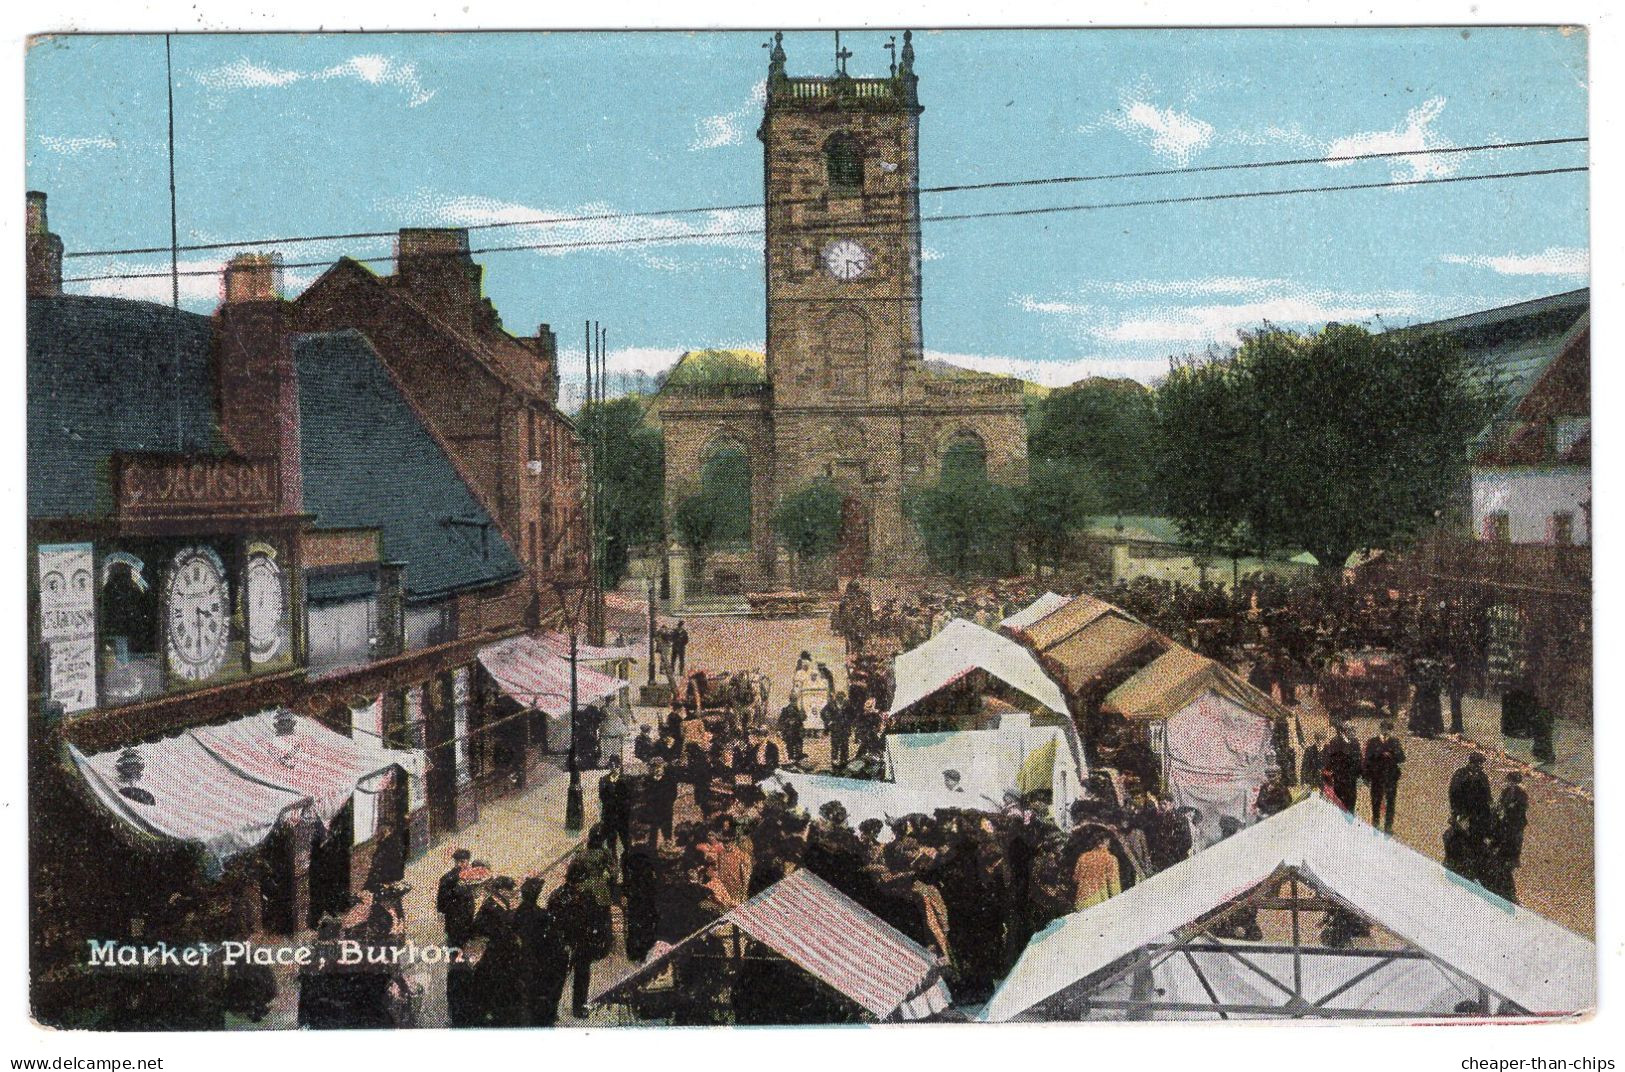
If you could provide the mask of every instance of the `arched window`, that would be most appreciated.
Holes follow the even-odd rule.
[[[714,502],[718,520],[717,540],[725,542],[748,541],[751,533],[751,471],[748,456],[740,446],[730,442],[719,446],[709,456],[701,469],[701,481],[704,493]]]
[[[944,449],[942,463],[942,477],[945,482],[960,482],[985,480],[987,475],[986,448],[981,438],[972,432],[963,430],[954,434]]]
[[[863,150],[857,140],[845,132],[836,132],[825,142],[825,149],[828,183],[831,192],[838,195],[858,194],[862,192],[864,179]]]

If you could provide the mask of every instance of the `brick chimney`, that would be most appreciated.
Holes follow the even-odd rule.
[[[27,191],[26,198],[26,292],[28,297],[59,296],[62,292],[62,269],[63,243],[60,237],[50,232],[47,217],[47,196],[44,192]]]
[[[467,328],[484,327],[495,318],[489,303],[482,299],[483,268],[470,257],[468,231],[463,228],[402,228],[399,232],[396,253],[396,285],[433,313],[458,326]]]
[[[224,270],[221,287],[223,300],[215,315],[214,352],[222,436],[235,452],[249,458],[277,458],[284,512],[301,510],[302,492],[298,396],[288,304],[281,298],[281,262],[277,255],[245,253],[232,257]]]

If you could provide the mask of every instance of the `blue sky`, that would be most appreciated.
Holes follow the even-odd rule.
[[[752,203],[761,198],[760,101],[767,33],[218,35],[174,38],[179,227],[183,243]],[[1329,319],[1410,323],[1586,285],[1588,177],[1570,174],[1477,183],[925,224],[924,319],[928,354],[1059,384],[1093,373],[1155,378],[1171,355],[1203,349],[1263,320],[1309,328]],[[951,31],[916,34],[924,186],[1414,149],[1586,134],[1586,38],[1554,29]],[[169,239],[162,37],[45,38],[31,48],[27,70],[27,184],[50,194],[51,223],[71,250],[165,245]],[[661,369],[690,347],[760,346],[764,331],[760,237],[739,236],[635,246],[485,254],[486,287],[511,331],[551,322],[574,362],[585,317],[609,326],[613,370]],[[1581,165],[1587,147],[1570,146],[924,196],[924,215]],[[752,228],[761,214],[748,208],[696,215],[565,223],[474,232],[474,246],[599,240]],[[833,66],[831,33],[787,34],[790,73],[827,74]],[[388,239],[282,246],[288,262],[389,255]],[[887,32],[845,33],[852,74],[885,73]],[[66,274],[167,270],[167,256],[69,259]],[[169,300],[168,277],[69,284],[69,289]],[[183,279],[183,303],[204,311],[216,302],[216,279]],[[184,253],[183,269],[215,269],[227,253]],[[290,289],[308,284],[316,269],[292,269]]]

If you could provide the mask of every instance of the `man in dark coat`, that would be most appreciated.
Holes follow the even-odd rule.
[[[618,858],[624,856],[631,843],[631,801],[632,782],[623,775],[620,756],[611,754],[607,760],[608,769],[599,781],[600,819],[607,837],[607,843],[612,855]]]
[[[567,868],[565,882],[550,898],[547,907],[569,953],[569,963],[572,974],[571,1011],[576,1019],[586,1019],[592,963],[608,954],[612,937],[612,921],[608,907],[598,903],[588,888],[589,869],[585,861],[575,858]]]
[[[1358,785],[1364,764],[1363,752],[1354,732],[1352,724],[1345,722],[1338,727],[1338,733],[1327,746],[1323,754],[1323,784],[1333,795],[1336,803],[1346,811],[1352,812],[1357,801]]]
[[[453,852],[453,867],[441,877],[437,888],[436,909],[443,917],[446,941],[449,946],[460,946],[473,937],[476,907],[473,892],[461,882],[462,871],[470,865],[471,855],[468,849],[458,848]]]
[[[528,1019],[528,1003],[526,989],[529,973],[525,953],[515,925],[518,897],[515,880],[501,875],[493,881],[490,893],[479,911],[475,924],[476,933],[485,940],[485,946],[472,980],[479,1011],[475,1021],[479,1024],[500,1027],[523,1027]]]
[[[1385,720],[1381,725],[1380,733],[1367,741],[1364,757],[1364,774],[1369,786],[1373,824],[1391,833],[1401,767],[1406,758],[1401,742],[1393,734],[1394,724]]]
[[[525,991],[527,1024],[537,1027],[552,1027],[557,1023],[558,1008],[569,966],[569,954],[547,908],[539,902],[545,883],[538,875],[526,879],[521,889],[520,905],[514,915],[514,929],[520,941],[527,976]]]
[[[825,727],[829,735],[830,744],[831,768],[838,773],[850,760],[850,739],[857,710],[853,705],[851,697],[836,697],[832,696],[824,712]]]
[[[805,724],[805,715],[793,699],[780,712],[778,723],[781,735],[786,745],[786,751],[791,761],[799,764],[805,757],[803,742],[803,735]]]
[[[1448,797],[1452,819],[1459,818],[1465,823],[1470,834],[1479,841],[1485,841],[1490,837],[1494,823],[1491,786],[1485,770],[1485,756],[1476,752],[1469,756],[1467,763],[1454,774],[1449,784]]]
[[[686,650],[689,640],[689,634],[683,621],[679,620],[672,634],[672,660],[675,675],[680,676],[686,672]]]
[[[656,757],[650,763],[650,772],[640,783],[633,806],[633,817],[639,825],[649,830],[651,843],[663,835],[669,841],[673,835],[673,817],[678,787],[676,777],[663,759]]]
[[[651,729],[648,725],[644,725],[639,728],[639,733],[633,744],[633,753],[635,758],[642,762],[647,763],[654,755],[656,751],[656,743],[653,738]]]
[[[1312,742],[1304,748],[1300,771],[1300,783],[1310,790],[1321,788],[1323,781],[1325,734],[1317,731],[1313,736]]]
[[[1528,796],[1522,785],[1522,776],[1517,772],[1509,772],[1495,810],[1495,820],[1482,881],[1486,888],[1513,903],[1517,903],[1515,872],[1521,862],[1521,854],[1527,822]]]

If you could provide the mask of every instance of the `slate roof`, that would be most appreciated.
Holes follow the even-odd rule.
[[[357,331],[304,336],[293,345],[299,380],[304,504],[318,528],[380,528],[385,559],[406,562],[405,584],[409,600],[431,599],[461,589],[481,587],[514,579],[523,572],[517,557],[440,446],[399,391],[367,339]]]
[[[1454,334],[1468,351],[1482,357],[1507,389],[1507,413],[1515,408],[1561,351],[1564,340],[1576,323],[1589,312],[1589,287],[1428,323],[1418,324],[1401,330]]]
[[[108,459],[117,451],[223,453],[213,405],[214,391],[210,368],[211,318],[152,303],[113,298],[73,295],[29,299],[27,307],[28,518],[93,518],[109,515],[114,507]]]

